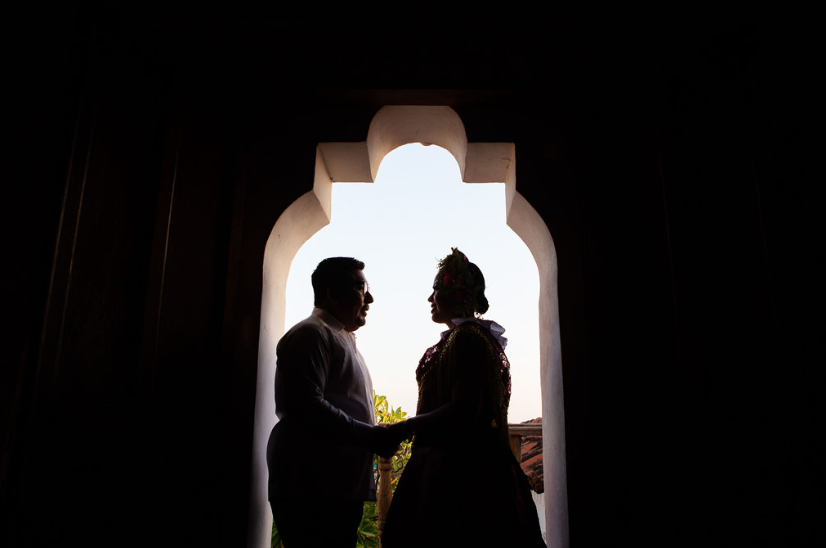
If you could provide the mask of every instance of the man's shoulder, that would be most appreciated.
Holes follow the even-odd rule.
[[[314,334],[322,334],[330,329],[317,317],[312,315],[295,324],[286,332],[281,340],[296,337],[302,337],[311,336]]]
[[[301,344],[313,341],[330,341],[334,335],[334,330],[321,318],[317,315],[311,315],[292,326],[283,336],[279,342],[279,345],[296,344]]]

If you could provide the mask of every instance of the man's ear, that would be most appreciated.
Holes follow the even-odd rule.
[[[325,290],[326,302],[331,303],[337,300],[338,296],[333,285],[329,285]]]

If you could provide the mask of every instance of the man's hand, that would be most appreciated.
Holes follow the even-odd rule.
[[[390,425],[383,424],[374,427],[374,452],[381,457],[389,459],[396,453],[401,442],[396,436]]]

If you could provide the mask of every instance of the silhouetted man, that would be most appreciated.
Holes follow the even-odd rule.
[[[354,332],[366,323],[366,315],[373,298],[363,273],[364,263],[353,258],[335,257],[321,261],[312,275],[315,305],[311,315],[291,328],[278,343],[276,351],[275,395],[276,411],[279,421],[273,429],[268,445],[269,497],[276,526],[287,547],[354,548],[365,500],[375,500],[376,488],[372,470],[373,453],[390,456],[397,450],[386,429],[375,425],[371,376],[356,346]]]

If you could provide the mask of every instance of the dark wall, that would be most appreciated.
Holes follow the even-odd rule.
[[[4,300],[10,325],[3,348],[2,544],[8,546],[98,545],[244,546],[246,539],[262,264],[265,241],[280,213],[311,187],[316,143],[324,141],[363,141],[371,118],[384,104],[446,104],[459,112],[471,142],[515,142],[518,161],[518,188],[545,220],[557,244],[566,414],[571,546],[808,545],[823,540],[823,446],[813,351],[815,328],[803,315],[809,292],[807,271],[817,251],[804,236],[813,228],[800,160],[809,145],[801,131],[802,104],[785,93],[795,77],[777,24],[726,18],[635,23],[636,17],[574,20],[557,10],[542,18],[508,15],[476,28],[420,17],[388,28],[363,19],[350,21],[361,31],[343,37],[346,22],[335,13],[312,20],[286,12],[114,11],[92,5],[26,20],[13,66],[19,98],[9,108],[17,141],[7,168],[4,234],[11,266],[4,269]]]

